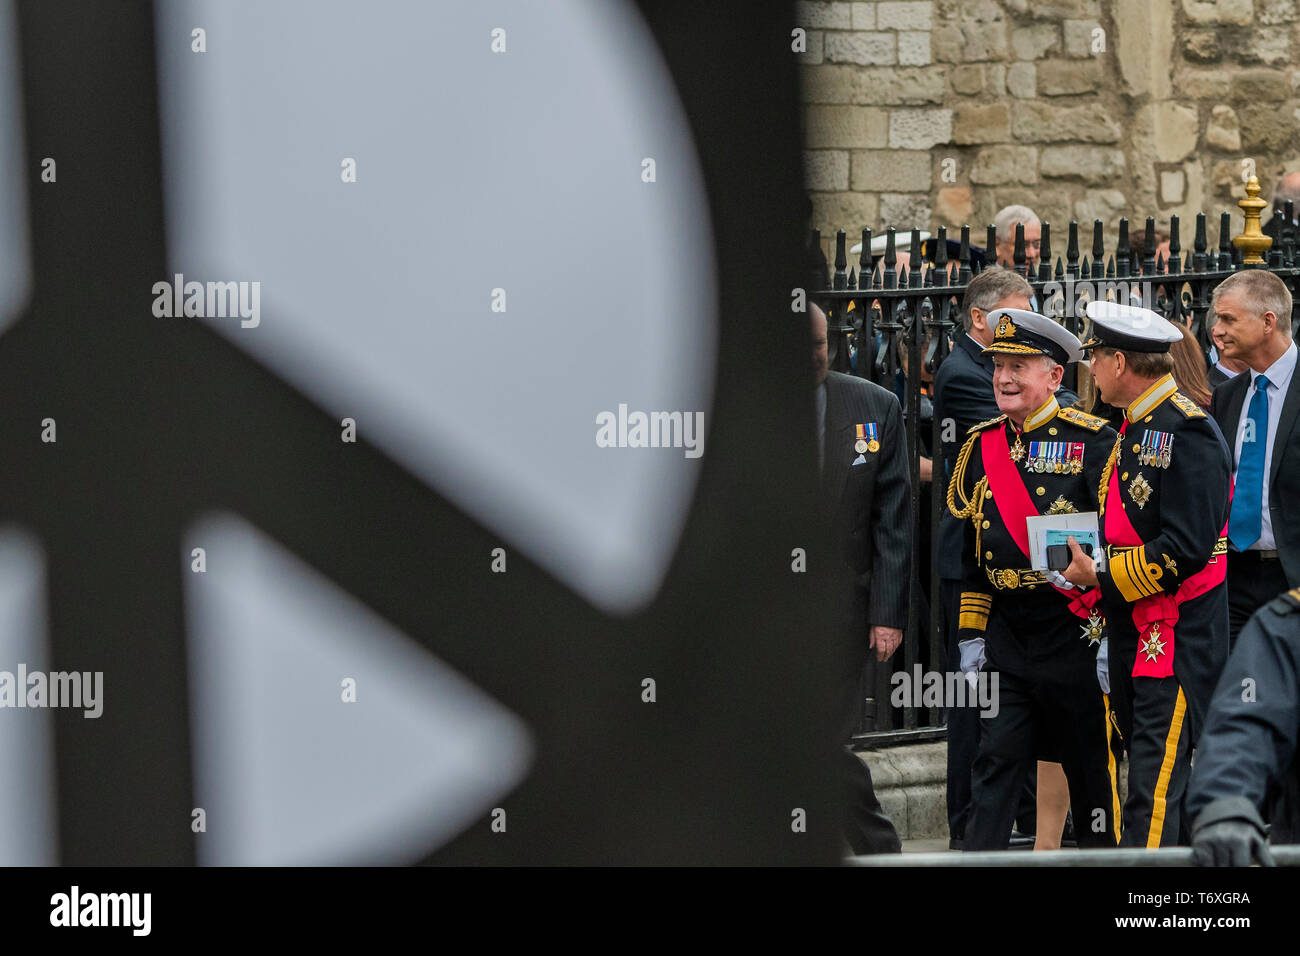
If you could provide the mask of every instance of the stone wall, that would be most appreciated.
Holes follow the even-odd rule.
[[[813,223],[828,244],[839,227],[855,238],[861,228],[971,226],[978,245],[996,210],[1012,202],[1027,204],[1054,226],[1053,253],[1063,253],[1064,225],[1073,217],[1090,228],[1094,217],[1106,220],[1110,246],[1119,215],[1138,223],[1179,213],[1186,246],[1195,212],[1212,213],[1210,239],[1217,240],[1217,214],[1227,208],[1239,230],[1243,170],[1256,169],[1267,200],[1280,173],[1300,169],[1300,72],[1292,68],[1300,40],[1297,0],[882,0],[875,2],[801,2],[796,5],[799,28],[791,45],[802,62],[806,180],[813,206]]]

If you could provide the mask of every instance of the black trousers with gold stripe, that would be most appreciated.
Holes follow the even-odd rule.
[[[972,810],[966,825],[965,850],[1006,849],[1019,793],[1026,777],[1034,774],[1037,758],[1061,762],[1067,778],[1079,846],[1114,847],[1113,817],[1115,805],[1107,744],[1107,714],[1095,671],[1096,650],[1080,637],[1080,624],[1056,594],[1042,591],[1020,593],[1014,602],[995,603],[986,634],[987,671],[998,673],[997,713],[981,717],[980,745],[972,770]]]
[[[1131,677],[1137,647],[1115,647],[1113,639],[1109,657],[1111,689],[1110,704],[1127,749],[1129,762],[1128,792],[1119,821],[1121,847],[1153,848],[1187,843],[1183,827],[1182,805],[1190,773],[1192,735],[1187,717],[1187,699],[1176,677],[1161,678]]]

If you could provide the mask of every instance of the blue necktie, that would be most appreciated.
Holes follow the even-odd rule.
[[[1255,380],[1255,392],[1250,401],[1229,524],[1229,540],[1238,551],[1244,551],[1260,538],[1262,525],[1262,500],[1269,414],[1267,391],[1268,379],[1262,373]]]

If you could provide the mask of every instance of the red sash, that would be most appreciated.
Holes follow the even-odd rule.
[[[1222,583],[1226,575],[1226,555],[1225,560],[1211,559],[1202,570],[1184,580],[1173,595],[1163,593],[1139,599],[1133,606],[1132,618],[1137,629],[1140,643],[1132,673],[1134,677],[1172,677],[1175,646],[1175,626],[1180,616],[1179,605],[1203,594]],[[1110,507],[1105,514],[1104,535],[1108,544],[1123,547],[1136,547],[1144,545],[1123,507]],[[1153,660],[1143,654],[1141,642],[1148,640],[1154,629],[1156,638],[1164,643],[1164,651]],[[1120,487],[1117,467],[1112,467],[1108,488],[1108,498],[1119,502]],[[1119,432],[1122,440],[1129,422],[1125,421]],[[1219,536],[1226,534],[1227,524]]]
[[[1004,524],[1027,561],[1030,561],[1028,532],[1026,518],[1040,515],[1019,473],[1018,467],[1010,458],[1010,449],[1005,436],[1005,429],[1000,426],[983,431],[981,435],[981,454],[985,473]],[[1051,584],[1062,595],[1070,599],[1070,611],[1077,616],[1086,619],[1100,599],[1100,591],[1096,589],[1081,593],[1079,589],[1066,590]]]

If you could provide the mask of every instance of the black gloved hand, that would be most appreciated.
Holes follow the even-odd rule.
[[[1275,866],[1269,851],[1263,823],[1253,805],[1242,797],[1231,797],[1214,801],[1201,812],[1194,824],[1192,842],[1196,864],[1202,866],[1249,866],[1256,862],[1262,866]]]

